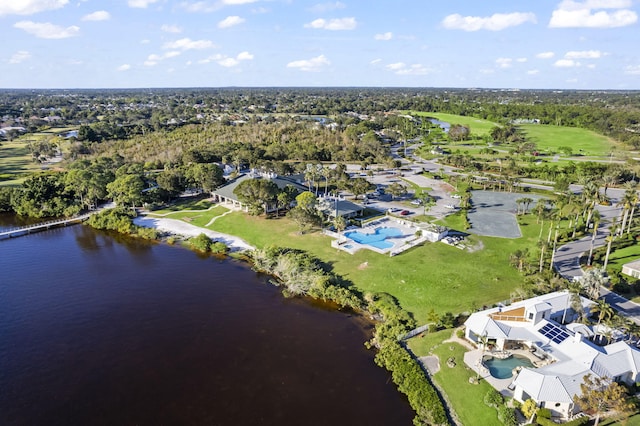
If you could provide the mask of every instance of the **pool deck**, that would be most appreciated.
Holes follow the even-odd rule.
[[[491,355],[491,351],[483,351],[480,349],[475,349],[464,353],[464,363],[475,372],[479,374],[480,378],[486,381],[490,384],[504,396],[512,398],[514,395],[513,391],[508,388],[517,376],[513,376],[507,379],[499,379],[492,376],[489,371],[481,362],[482,357],[485,356]],[[540,360],[536,358],[526,350],[522,350],[509,350],[510,353],[514,355],[519,355],[527,358],[536,366],[540,366]]]
[[[367,249],[382,254],[388,254],[392,256],[421,243],[427,238],[416,236],[416,232],[419,228],[406,224],[404,221],[386,217],[374,221],[361,228],[355,227],[351,227],[339,234],[333,233],[326,233],[338,239],[332,241],[332,246],[352,254],[361,249]],[[355,231],[365,234],[374,234],[378,228],[397,228],[402,232],[402,236],[385,238],[383,241],[394,243],[392,247],[382,249],[365,243],[359,243],[347,237],[344,234]]]

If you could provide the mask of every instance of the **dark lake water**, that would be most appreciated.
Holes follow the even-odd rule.
[[[386,371],[375,366],[372,353],[363,347],[372,327],[360,317],[336,311],[304,299],[286,299],[266,279],[239,262],[202,257],[181,248],[114,237],[77,225],[0,242],[0,425],[410,425],[413,414],[405,398],[397,392]]]

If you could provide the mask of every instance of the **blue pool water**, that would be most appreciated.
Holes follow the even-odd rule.
[[[491,357],[485,358],[484,363],[493,377],[500,379],[507,379],[513,376],[512,370],[516,367],[520,366],[527,367],[534,367],[530,360],[528,358],[517,355],[513,355],[506,359],[500,359]]]
[[[397,237],[404,235],[400,229],[391,227],[380,227],[375,230],[375,233],[371,234],[365,234],[357,231],[345,233],[346,237],[358,243],[372,246],[381,249],[387,249],[393,247],[393,243],[389,241],[384,241],[388,238]]]

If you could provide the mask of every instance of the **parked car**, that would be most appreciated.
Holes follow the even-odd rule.
[[[450,196],[455,199],[459,199],[462,197],[458,194],[454,194]]]
[[[400,215],[405,216],[410,214],[411,212],[408,210],[402,210],[400,213]]]
[[[452,209],[456,209],[456,206],[449,204],[448,204],[444,206],[445,208]]]
[[[418,199],[415,199],[411,201],[411,204],[417,206],[418,206],[422,204],[422,200]]]

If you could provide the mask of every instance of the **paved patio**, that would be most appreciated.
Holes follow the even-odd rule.
[[[490,352],[479,349],[475,349],[464,353],[464,363],[475,372],[479,374],[481,379],[486,381],[490,384],[504,396],[512,398],[514,394],[512,390],[508,389],[509,385],[512,383],[516,376],[515,375],[507,379],[499,379],[492,376],[487,368],[483,366],[479,362],[483,356],[491,355]],[[509,350],[512,354],[526,357],[536,366],[540,365],[540,360],[535,357],[526,350]]]

